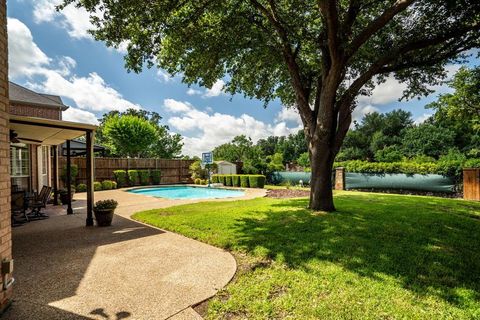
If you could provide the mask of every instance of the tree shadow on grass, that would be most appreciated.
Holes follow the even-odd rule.
[[[312,212],[304,209],[308,202],[304,199],[292,199],[273,204],[274,210],[261,213],[263,218],[248,217],[237,221],[239,246],[251,252],[260,249],[273,259],[282,259],[286,265],[292,268],[304,268],[308,273],[314,261],[327,261],[341,266],[362,276],[379,280],[379,273],[395,277],[403,287],[419,295],[436,295],[454,305],[460,306],[465,302],[458,289],[467,289],[473,291],[473,300],[480,301],[480,222],[476,217],[480,211],[480,205],[458,201],[454,211],[440,199],[414,197],[370,196],[350,194],[346,197],[336,196],[337,211],[329,214]]]

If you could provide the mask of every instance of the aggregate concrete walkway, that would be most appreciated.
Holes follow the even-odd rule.
[[[95,192],[95,200],[112,198],[119,201],[113,226],[105,228],[85,228],[85,194],[79,194],[74,203],[75,215],[67,216],[63,210],[49,208],[52,217],[45,220],[31,222],[13,230],[13,253],[15,261],[15,271],[14,302],[11,308],[3,315],[3,319],[200,319],[191,306],[211,297],[231,280],[236,270],[235,260],[228,252],[191,239],[142,224],[129,219],[132,214],[142,210],[194,202],[152,198],[119,190]],[[251,189],[242,199],[264,196],[266,191]]]

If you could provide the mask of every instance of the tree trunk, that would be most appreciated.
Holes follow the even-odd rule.
[[[333,199],[332,182],[332,178],[333,162],[334,156],[332,156],[332,151],[328,145],[319,146],[311,146],[310,150],[311,164],[311,187],[309,208],[316,211],[325,211],[330,212],[335,210]]]

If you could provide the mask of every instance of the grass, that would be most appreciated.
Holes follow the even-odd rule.
[[[207,318],[236,318],[265,319],[270,318],[319,319],[480,319],[480,203],[428,197],[349,192],[340,192],[335,195],[336,212],[328,214],[306,210],[307,199],[276,199],[264,198],[245,201],[200,203],[137,213],[133,218],[231,251],[237,259],[239,270],[234,280],[209,302]]]

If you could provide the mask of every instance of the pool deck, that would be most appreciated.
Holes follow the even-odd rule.
[[[50,219],[31,222],[13,230],[13,252],[16,264],[14,275],[17,281],[14,287],[14,302],[11,308],[3,315],[2,319],[202,319],[191,307],[214,295],[229,282],[236,272],[236,262],[231,254],[218,248],[166,231],[133,221],[130,217],[133,213],[144,210],[169,207],[175,205],[208,201],[235,201],[265,196],[266,191],[262,189],[246,189],[243,197],[220,199],[190,200],[173,200],[157,198],[126,192],[127,189],[95,192],[95,200],[116,199],[119,203],[112,226],[105,228],[85,228],[85,193],[75,195],[74,215],[66,215],[63,207],[49,207]]]

